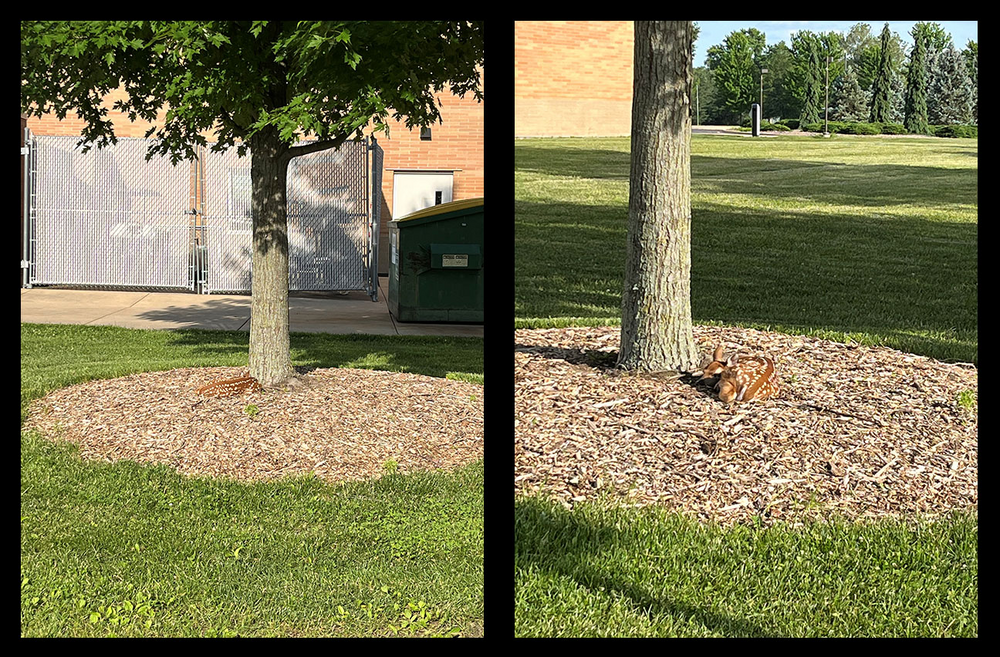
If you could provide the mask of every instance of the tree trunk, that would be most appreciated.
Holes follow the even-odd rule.
[[[253,238],[252,267],[252,297],[249,354],[250,374],[265,387],[279,385],[293,374],[290,357],[288,292],[289,277],[286,195],[287,159],[287,147],[280,140],[274,128],[267,128],[250,138],[252,191]]]
[[[640,22],[635,21],[635,41],[629,215],[619,368],[640,371],[691,371],[697,368],[699,359],[692,331],[690,301],[690,108],[692,27],[689,21]]]

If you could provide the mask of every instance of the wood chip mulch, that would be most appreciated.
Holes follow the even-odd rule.
[[[402,473],[420,470],[453,469],[483,458],[483,387],[469,383],[407,373],[339,368],[313,370],[282,389],[256,391],[228,397],[211,398],[196,394],[198,388],[212,381],[244,375],[245,368],[184,368],[83,383],[56,390],[33,403],[24,428],[38,430],[48,437],[76,442],[83,458],[110,462],[126,460],[167,464],[183,474],[212,476],[241,480],[267,480],[310,472],[327,481],[361,480],[381,476],[387,461],[394,461]]]
[[[774,358],[782,392],[773,400],[725,405],[714,395],[711,384],[688,374],[676,378],[625,373],[614,368],[620,341],[619,327],[515,330],[515,495],[545,493],[567,506],[603,496],[627,505],[657,504],[720,525],[750,522],[800,524],[808,518],[935,517],[954,510],[978,510],[978,401],[977,369],[972,364],[949,364],[897,351],[747,329],[695,326],[693,334],[701,352],[708,356],[716,345],[725,345],[727,354],[766,355]]]

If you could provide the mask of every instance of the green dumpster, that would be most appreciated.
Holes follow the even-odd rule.
[[[389,223],[390,253],[388,307],[394,317],[401,322],[483,322],[484,312],[483,254],[484,248],[484,199],[480,197],[441,204],[423,209]]]

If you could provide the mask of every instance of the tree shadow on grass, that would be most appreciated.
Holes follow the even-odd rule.
[[[671,618],[678,622],[702,625],[709,633],[733,637],[762,637],[777,636],[761,625],[711,609],[707,606],[694,604],[666,595],[652,594],[643,583],[632,581],[608,568],[589,565],[602,562],[601,554],[639,543],[630,527],[602,523],[536,498],[515,499],[515,570],[532,569],[572,581],[582,588],[594,591],[603,591],[604,595],[619,596],[627,601],[636,615],[645,616],[650,624],[660,624]],[[699,577],[700,573],[692,573],[693,578]]]
[[[859,217],[855,215],[771,209],[761,212],[703,200],[692,210],[691,245],[691,303],[694,320],[753,325],[803,326],[826,331],[889,334],[918,330],[926,333],[920,354],[949,353],[951,343],[976,332],[977,224],[933,220],[918,214]],[[619,318],[626,242],[625,208],[613,205],[579,205],[572,203],[530,203],[516,203],[515,310],[519,318]]]
[[[349,367],[416,373],[430,376],[443,377],[452,372],[483,374],[483,339],[474,337],[434,336],[394,336],[354,334],[291,333],[290,338],[293,364],[305,371],[316,368]],[[168,343],[185,347],[193,353],[208,359],[231,360],[235,356],[248,354],[249,334],[242,331],[220,331],[196,329],[171,330],[173,337]]]
[[[691,158],[692,193],[696,194],[707,191],[736,194],[757,194],[773,197],[804,197],[819,203],[843,203],[861,206],[889,206],[903,204],[935,206],[975,202],[978,178],[975,169],[897,164],[848,164],[832,161],[771,158],[747,159],[693,154]],[[627,182],[630,174],[630,156],[627,139],[622,142],[626,150],[593,148],[568,140],[557,148],[548,143],[518,143],[515,166],[518,172],[544,176]],[[978,153],[953,147],[945,152],[950,155],[961,155],[978,159]]]

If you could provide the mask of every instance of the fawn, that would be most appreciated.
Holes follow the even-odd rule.
[[[776,379],[774,363],[770,357],[758,356],[744,358],[730,357],[723,362],[723,347],[719,346],[715,349],[712,362],[706,367],[699,381],[716,375],[720,377],[716,387],[719,393],[719,399],[724,402],[762,400],[775,396],[779,390]]]
[[[215,381],[197,389],[198,394],[211,397],[224,397],[239,394],[247,390],[253,391],[257,391],[261,390],[261,385],[256,379],[250,376],[242,376],[237,378]]]

